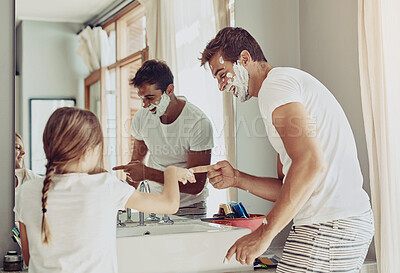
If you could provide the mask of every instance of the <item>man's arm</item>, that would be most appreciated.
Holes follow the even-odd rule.
[[[282,172],[283,167],[282,163],[281,163],[279,154],[277,154],[277,175],[279,179],[283,181],[284,177],[283,170]]]
[[[189,151],[188,155],[187,164],[187,169],[197,166],[210,164],[211,160],[211,150],[206,150],[202,151]],[[196,183],[188,183],[184,185],[180,183],[180,192],[192,194],[194,195],[199,193],[203,190],[205,183],[207,179],[207,174],[205,173],[195,173]]]
[[[136,161],[143,162],[145,156],[146,156],[148,149],[148,148],[144,141],[142,140],[140,140],[134,139],[133,151],[132,152],[131,162]]]
[[[267,233],[274,237],[290,222],[310,197],[316,186],[319,178],[324,170],[324,162],[322,148],[318,139],[309,130],[308,122],[310,122],[310,118],[308,112],[301,103],[296,102],[287,104],[277,108],[272,115],[274,125],[282,140],[289,157],[291,158],[292,162],[291,166],[287,174],[285,181],[278,199],[269,213],[267,217],[268,224],[266,226]]]
[[[143,164],[144,157],[146,156],[148,149],[144,141],[140,141],[135,139],[133,151],[131,161],[134,165],[132,167],[132,171],[130,172],[132,180],[136,182],[139,182],[146,179],[164,184],[164,172],[148,167]],[[139,162],[138,164],[134,164],[134,162]]]
[[[133,151],[132,152],[131,161],[127,164],[114,167],[113,170],[122,170],[127,173],[127,182],[136,188],[139,182],[146,179],[160,183],[164,184],[164,172],[148,167],[143,164],[143,161],[148,151],[148,148],[144,141],[140,140],[134,139]]]
[[[276,201],[281,191],[282,184],[282,180],[278,178],[266,177],[259,177],[251,175],[235,170],[237,174],[238,185],[237,187],[255,195],[266,200],[274,202]]]
[[[187,164],[186,168],[190,168],[201,165],[210,164],[211,158],[211,150],[207,150],[203,151],[189,151],[187,160]],[[184,184],[180,183],[179,185],[179,189],[181,193],[186,193],[195,195],[199,193],[203,190],[207,177],[206,173],[196,173],[195,175],[196,179],[196,183],[188,183]],[[145,177],[150,180],[155,181],[159,183],[164,184],[164,176],[163,172],[146,166],[144,166],[145,170]]]
[[[323,154],[319,141],[316,137],[309,134],[307,123],[309,120],[309,116],[304,106],[300,103],[295,102],[284,105],[275,109],[272,115],[274,125],[282,140],[289,157],[293,160],[285,179],[285,183],[282,186],[281,191],[274,205],[267,216],[267,224],[262,225],[252,233],[241,238],[229,249],[226,256],[228,260],[236,253],[236,259],[242,263],[252,264],[255,258],[262,254],[268,247],[275,236],[290,222],[311,196],[324,169]]]
[[[234,187],[244,190],[261,198],[274,202],[276,201],[280,193],[282,185],[282,180],[278,178],[266,177],[259,177],[247,174],[234,169],[228,161],[224,160],[212,165],[193,167],[194,172],[205,172],[209,178],[209,182],[217,189],[224,189]]]

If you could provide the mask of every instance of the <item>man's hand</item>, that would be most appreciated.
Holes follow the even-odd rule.
[[[237,182],[237,178],[235,173],[236,171],[231,165],[228,161],[224,160],[217,163],[213,165],[199,166],[192,168],[195,173],[207,172],[207,175],[211,184],[217,189],[223,189],[233,187],[237,187],[238,183]]]
[[[144,168],[145,168],[144,164],[139,161],[132,161],[127,164],[114,167],[112,170],[122,170],[126,173],[127,177],[127,181],[130,185],[134,186],[138,186],[133,183],[137,183],[145,179],[145,172]]]
[[[265,252],[265,251],[269,246],[273,238],[269,238],[269,237],[266,233],[265,229],[265,225],[261,225],[258,229],[253,232],[249,234],[244,236],[236,241],[228,251],[225,258],[229,261],[231,257],[235,254],[237,261],[242,264],[246,264],[252,266],[255,259]]]

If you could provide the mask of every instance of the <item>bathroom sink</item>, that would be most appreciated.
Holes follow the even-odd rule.
[[[185,233],[202,232],[215,232],[220,231],[222,227],[218,225],[205,225],[201,223],[176,223],[172,225],[168,225],[152,224],[144,226],[139,226],[119,228],[117,230],[117,238],[121,237],[134,236],[153,236],[169,234]]]
[[[184,221],[177,221],[172,225],[148,224],[145,226],[130,225],[117,229],[117,252],[119,273],[127,273],[138,272],[142,273],[161,272],[166,273],[219,271],[224,272],[245,271],[253,268],[237,262],[234,257],[227,264],[223,264],[223,260],[229,247],[239,238],[251,232],[249,229],[225,226],[203,222],[199,220],[188,220]]]

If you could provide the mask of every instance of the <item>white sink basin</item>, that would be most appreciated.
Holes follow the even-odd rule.
[[[121,237],[138,236],[153,236],[171,234],[183,233],[204,232],[214,232],[222,230],[219,225],[205,225],[199,221],[199,223],[195,222],[190,224],[186,223],[178,223],[171,225],[149,224],[145,226],[139,226],[120,228],[117,229],[117,238]]]
[[[172,225],[148,224],[145,226],[129,226],[117,229],[117,247],[118,267],[120,273],[146,273],[153,272],[157,273],[202,272],[212,271],[229,272],[252,269],[252,267],[242,265],[236,261],[234,256],[228,264],[223,264],[223,260],[229,247],[239,238],[251,232],[249,229],[238,228],[206,223],[199,220],[188,220],[186,221],[177,221]]]

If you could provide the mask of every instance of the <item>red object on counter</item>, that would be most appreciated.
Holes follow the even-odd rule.
[[[253,231],[257,229],[262,223],[265,217],[265,215],[257,214],[251,214],[250,213],[249,218],[226,218],[222,220],[207,220],[207,222],[219,224],[223,225],[232,226],[251,229]]]

